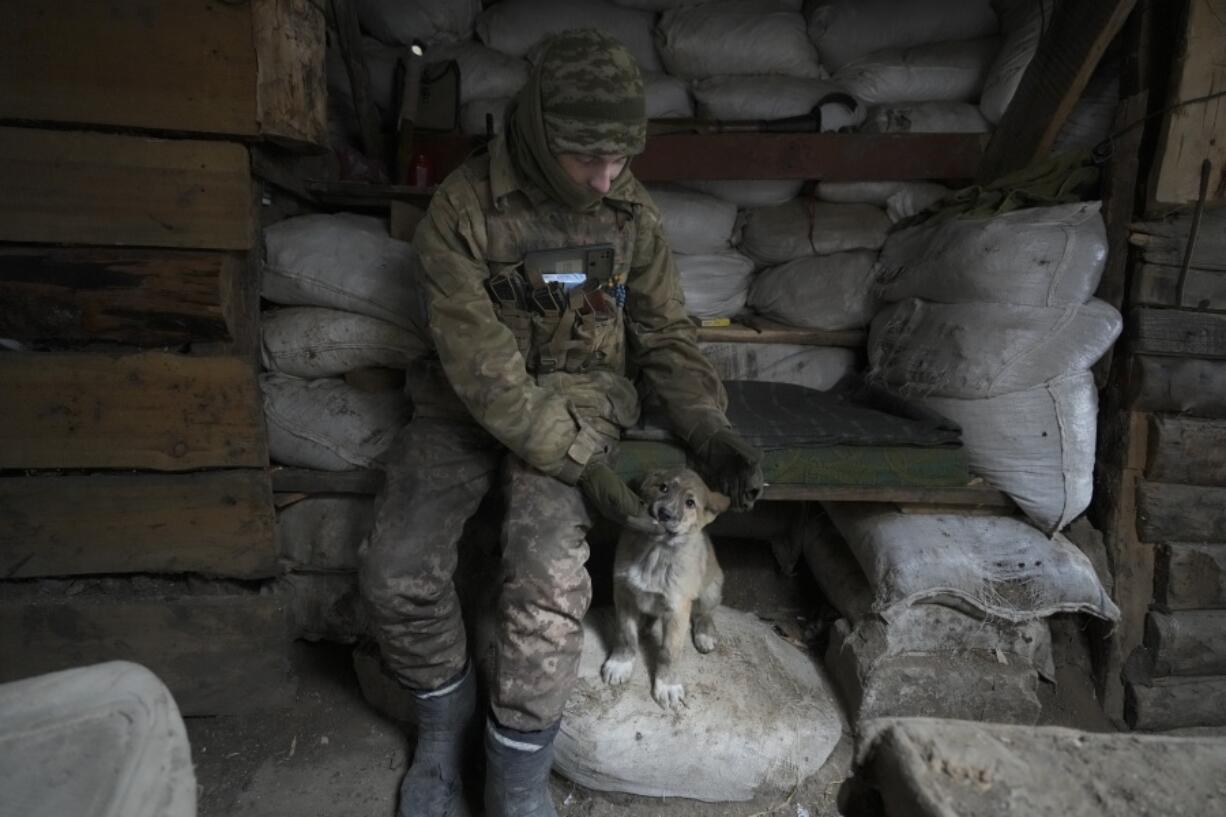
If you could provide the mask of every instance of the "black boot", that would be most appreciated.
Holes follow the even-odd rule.
[[[485,798],[486,817],[557,817],[550,794],[549,779],[553,758],[553,744],[560,722],[538,732],[521,732],[500,727],[491,718],[487,723],[485,739],[487,763]]]
[[[460,777],[466,748],[470,745],[476,700],[476,684],[473,671],[469,665],[460,676],[437,690],[412,693],[417,722],[417,736],[411,764],[401,783],[398,817],[459,817],[468,813],[464,803]]]

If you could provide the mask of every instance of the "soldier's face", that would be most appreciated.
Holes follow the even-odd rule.
[[[613,182],[623,170],[628,162],[628,157],[624,155],[597,155],[573,153],[561,153],[556,156],[558,163],[575,183],[598,192],[603,195],[609,191]]]

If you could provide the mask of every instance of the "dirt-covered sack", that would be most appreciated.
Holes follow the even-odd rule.
[[[942,303],[991,302],[1037,306],[1064,306],[1084,304],[1097,289],[1105,265],[1107,244],[1100,202],[1092,201],[1021,209],[995,217],[936,219],[890,233],[878,261],[878,289],[883,301],[892,302],[914,297]]]
[[[748,305],[755,313],[787,325],[831,331],[845,330],[866,326],[871,320],[878,304],[873,292],[873,269],[877,253],[861,250],[828,255],[803,257],[760,272],[755,277],[750,290]]]
[[[815,196],[818,200],[836,203],[864,203],[884,207],[891,222],[896,222],[920,212],[944,198],[951,191],[945,186],[934,182],[918,181],[861,181],[841,182],[819,181],[815,189]]]
[[[644,74],[644,89],[647,117],[651,119],[659,119],[692,118],[694,114],[694,107],[689,88],[683,80],[665,74]]]
[[[804,180],[783,179],[781,180],[694,180],[678,182],[681,186],[709,194],[730,202],[740,208],[760,207],[780,204],[793,199],[799,194],[804,184]]]
[[[853,60],[884,49],[909,47],[940,42],[972,39],[996,34],[998,30],[997,18],[989,0],[826,0],[815,5],[809,17],[808,31],[820,54],[822,64],[830,71],[836,71]]]
[[[961,102],[946,102],[936,101],[892,104],[873,106],[868,109],[861,130],[867,133],[988,133],[992,127],[983,116],[976,104]]]
[[[279,557],[294,567],[318,571],[349,571],[358,569],[358,547],[371,530],[374,520],[374,499],[369,496],[353,494],[309,496],[278,511],[276,518],[276,540]]]
[[[293,307],[263,312],[261,316],[261,359],[265,369],[302,378],[328,377],[367,367],[405,368],[411,361],[426,354],[429,347],[425,341],[408,330],[385,321],[354,313],[319,307]]]
[[[869,377],[911,394],[972,399],[992,397],[1022,391],[1066,374],[1087,370],[1108,350],[1122,331],[1122,316],[1111,304],[1095,299],[1085,304],[1060,307],[1041,307],[981,302],[943,305],[911,297],[885,308],[873,319],[868,341]]]
[[[694,81],[691,86],[698,114],[705,118],[721,120],[773,120],[810,114],[821,103],[821,131],[835,131],[856,126],[864,119],[864,107],[832,96],[848,94],[845,90],[829,80],[757,75],[717,76]]]
[[[461,131],[468,135],[481,136],[486,135],[488,128],[493,127],[489,132],[496,136],[502,133],[507,109],[513,99],[509,97],[494,99],[480,99],[464,104],[461,109]]]
[[[472,36],[477,15],[481,10],[481,0],[357,0],[357,15],[362,29],[384,43],[408,46],[415,40],[426,42],[439,39],[448,40],[463,40]]]
[[[793,344],[734,343],[705,342],[700,344],[700,349],[712,364],[721,380],[753,380],[778,383],[788,383],[824,391],[830,389],[842,378],[856,369],[856,353],[854,349]]]
[[[681,77],[696,78],[736,74],[775,74],[797,77],[820,78],[826,74],[806,33],[804,17],[790,4],[765,0],[717,0],[695,6],[682,6],[662,13],[655,31],[657,48],[668,73]]]
[[[1058,0],[993,0],[993,5],[999,17],[1003,39],[1001,47],[989,71],[980,100],[980,109],[987,120],[993,124],[998,123],[1011,102],[1020,81],[1036,52],[1041,37],[1051,24],[1058,6]]]
[[[1042,531],[1049,532],[1061,529],[1086,510],[1092,498],[1097,424],[1097,394],[1092,373],[1081,372],[1023,391],[988,399],[968,400],[932,397],[920,399],[922,404],[960,424],[971,471],[985,478],[990,484],[1009,495],[1022,510]]]
[[[426,57],[428,64],[453,60],[459,64],[461,83],[461,101],[465,103],[479,99],[493,99],[514,96],[527,82],[530,66],[526,60],[500,52],[474,41],[435,43],[428,47]]]
[[[762,264],[773,265],[811,255],[823,255],[859,249],[879,249],[884,243],[892,222],[881,208],[865,204],[834,204],[807,198],[798,198],[781,205],[747,209],[739,215],[740,250]]]
[[[662,710],[651,697],[648,667],[659,639],[645,634],[631,679],[613,688],[600,678],[600,667],[608,654],[613,617],[611,608],[597,609],[586,617],[577,684],[566,706],[555,746],[554,770],[588,789],[624,792],[653,797],[684,797],[710,802],[745,801],[762,792],[785,793],[822,767],[843,735],[844,723],[837,697],[811,655],[788,642],[751,614],[721,607],[713,613],[720,644],[714,652],[700,656],[687,639],[675,669],[686,690],[687,708],[679,715]]]
[[[425,307],[417,281],[418,258],[411,244],[390,238],[386,221],[374,217],[341,213],[298,216],[273,224],[265,230],[266,259],[262,282],[262,296],[277,304],[329,307],[379,318],[416,332],[425,337]]]
[[[686,303],[687,313],[698,318],[732,317],[742,311],[745,305],[754,269],[753,260],[733,251],[720,253],[693,255],[674,254]]]
[[[735,205],[709,195],[680,188],[651,186],[649,190],[650,196],[662,214],[664,232],[673,253],[698,255],[719,253],[729,251],[737,214]]]
[[[874,594],[873,610],[885,615],[901,606],[950,600],[990,616],[1018,623],[1061,613],[1085,613],[1111,621],[1118,620],[1119,611],[1102,586],[1089,559],[1061,534],[1051,538],[1015,517],[901,513],[889,505],[869,503],[823,503],[827,511],[864,570]]]
[[[904,49],[889,49],[873,53],[845,65],[832,78],[865,105],[937,101],[971,102],[978,99],[989,67],[999,45],[998,38],[988,37],[972,40],[936,43]]]
[[[477,18],[476,31],[481,41],[489,47],[516,57],[524,57],[541,41],[554,34],[573,29],[595,28],[617,39],[631,52],[643,72],[662,72],[663,68],[657,55],[653,35],[654,14],[648,12],[625,8],[603,0],[502,0],[485,9]]]
[[[411,405],[407,397],[399,391],[366,392],[348,386],[343,380],[330,378],[305,380],[277,374],[265,374],[260,377],[270,456],[272,460],[281,464],[330,471],[340,471],[373,467],[411,416]]]

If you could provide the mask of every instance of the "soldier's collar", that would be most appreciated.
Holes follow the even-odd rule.
[[[516,170],[509,151],[505,135],[501,135],[490,144],[490,191],[495,207],[500,208],[500,201],[512,192],[521,191],[528,197],[533,206],[539,205],[549,199],[548,194],[537,186],[526,181]]]

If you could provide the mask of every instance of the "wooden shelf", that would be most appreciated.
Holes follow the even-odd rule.
[[[766,343],[856,348],[864,347],[867,333],[862,330],[830,331],[793,327],[761,319],[753,318],[735,322],[728,326],[716,327],[698,327],[698,339],[702,342]]]
[[[307,180],[305,184],[306,192],[317,202],[322,205],[336,207],[373,208],[388,207],[392,201],[402,201],[414,203],[423,207],[427,205],[436,188],[432,187],[423,188],[391,184],[375,184],[363,182],[343,181],[338,182]]]

